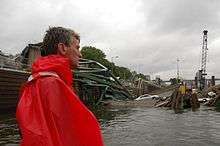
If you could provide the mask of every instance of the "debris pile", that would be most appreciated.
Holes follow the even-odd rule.
[[[170,97],[162,98],[159,99],[155,105],[155,107],[169,107],[175,110],[180,110],[186,108],[190,108],[195,109],[200,107],[200,102],[199,104],[198,98],[196,93],[192,93],[192,90],[190,89],[185,89],[184,91],[180,88],[183,88],[180,86],[179,88],[174,91]]]
[[[217,86],[213,86],[209,88],[205,91],[202,93],[202,96],[206,98],[207,98],[211,99],[209,100],[208,101],[204,103],[204,105],[209,106],[213,106],[220,107],[220,85],[215,85]]]

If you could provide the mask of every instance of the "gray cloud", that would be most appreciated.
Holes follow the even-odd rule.
[[[220,2],[217,0],[192,0],[194,1],[188,0],[181,1],[171,0],[157,0],[153,2],[152,3],[151,8],[146,12],[148,19],[146,24],[153,25],[154,25],[154,29],[153,32],[166,35],[167,34],[177,32],[181,32],[186,35],[190,33],[198,33],[200,30],[197,29],[215,29],[219,30],[220,19],[219,18],[219,10]],[[144,1],[145,5],[149,5],[148,1]]]
[[[181,75],[186,78],[194,78],[195,73],[200,66],[200,62],[202,43],[202,31],[208,28],[208,42],[209,50],[208,55],[207,70],[213,75],[220,77],[220,70],[216,67],[219,61],[218,57],[220,54],[220,23],[220,1],[216,0],[186,0],[182,1],[172,0],[127,0],[126,2],[122,0],[103,1],[97,0],[90,1],[83,0],[76,2],[68,0],[62,1],[46,0],[42,1],[28,0],[1,0],[0,5],[0,17],[1,21],[0,26],[1,30],[0,37],[0,47],[4,52],[13,53],[18,53],[29,43],[35,43],[41,41],[45,31],[50,26],[58,26],[70,27],[80,33],[82,40],[81,46],[87,45],[91,45],[101,49],[106,53],[108,59],[111,60],[111,57],[120,56],[113,61],[118,65],[122,65],[142,72],[146,74],[159,75],[165,79],[176,76],[176,59],[180,57],[180,67]]]

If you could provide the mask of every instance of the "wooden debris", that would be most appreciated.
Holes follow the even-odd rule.
[[[209,88],[205,91],[203,92],[203,96],[207,98],[211,98],[211,100],[210,100],[205,103],[204,104],[204,105],[209,106],[213,106],[220,107],[220,85],[215,85],[217,86],[213,86]],[[211,92],[215,93],[214,96],[210,96],[209,92],[210,93]]]
[[[192,93],[192,91],[190,89],[186,90],[186,91],[183,95],[182,92],[178,89],[176,89],[171,96],[166,99],[165,101],[161,101],[161,100],[156,103],[155,106],[156,107],[169,107],[175,110],[180,110],[186,108],[190,108],[194,109],[199,108],[200,104],[198,101],[197,95],[196,93]]]

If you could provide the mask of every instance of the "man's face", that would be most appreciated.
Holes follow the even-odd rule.
[[[82,56],[79,50],[80,46],[79,44],[79,40],[77,40],[74,36],[71,44],[68,48],[67,46],[67,51],[65,56],[70,60],[72,69],[73,69],[79,66],[79,60]]]

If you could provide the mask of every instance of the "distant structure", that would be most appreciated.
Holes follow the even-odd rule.
[[[42,42],[35,44],[28,44],[28,46],[26,46],[23,50],[21,54],[22,58],[22,63],[27,65],[28,69],[30,69],[31,65],[35,59],[36,57],[41,56],[41,50]]]
[[[150,81],[151,79],[150,75],[145,75],[147,81]]]
[[[207,55],[208,48],[207,47],[207,35],[208,31],[206,30],[204,30],[203,33],[203,38],[202,53],[201,67],[202,73],[203,75],[207,75],[206,71],[206,67]]]
[[[206,70],[207,54],[208,49],[207,44],[207,35],[208,31],[206,30],[204,30],[203,33],[203,37],[202,52],[201,67],[201,68],[196,74],[195,81],[199,83],[198,84],[200,85],[196,86],[200,88],[200,90],[204,89],[206,85],[206,81],[205,76],[207,75]]]
[[[16,62],[13,55],[7,55],[0,50],[0,68],[4,68],[17,69],[21,66],[20,65],[18,62]]]
[[[180,78],[179,71],[179,61],[180,61],[178,57],[177,59],[177,80],[178,82]]]

